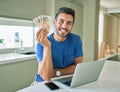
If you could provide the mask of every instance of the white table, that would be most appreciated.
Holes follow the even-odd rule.
[[[63,84],[59,82],[54,81],[54,83],[58,85],[60,88],[59,90],[55,90],[52,92],[120,92],[120,83],[119,82],[115,82],[111,81],[112,82],[108,81],[103,81],[105,82],[99,81],[93,82],[85,85],[73,88],[70,88]],[[51,90],[44,85],[44,81],[43,83],[41,83],[37,85],[32,86],[22,89],[16,92],[51,92]]]

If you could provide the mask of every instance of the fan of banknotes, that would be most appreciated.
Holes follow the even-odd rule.
[[[50,16],[42,15],[39,16],[34,18],[33,17],[33,21],[37,27],[38,25],[39,28],[43,28],[48,30],[49,31],[50,30],[50,26],[51,18]]]

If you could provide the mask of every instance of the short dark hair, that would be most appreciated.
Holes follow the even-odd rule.
[[[57,19],[57,18],[60,13],[64,13],[72,15],[73,19],[73,24],[75,20],[75,11],[71,8],[66,7],[62,7],[58,9],[58,11],[55,16],[55,19]]]

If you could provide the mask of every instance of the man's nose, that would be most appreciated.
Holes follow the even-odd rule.
[[[62,26],[62,28],[67,28],[67,24],[65,23],[63,23]]]

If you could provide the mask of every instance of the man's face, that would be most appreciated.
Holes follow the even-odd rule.
[[[62,14],[59,14],[57,18],[54,22],[55,28],[56,28],[55,31],[58,36],[62,38],[65,38],[71,31],[73,24],[73,19],[72,15],[64,13],[60,13]]]

